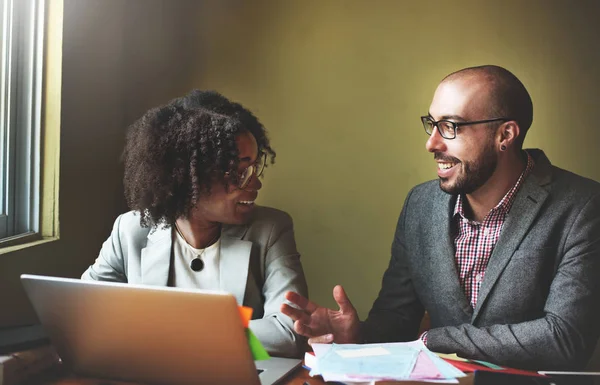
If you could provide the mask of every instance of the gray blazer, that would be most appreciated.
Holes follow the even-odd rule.
[[[397,341],[415,339],[424,308],[430,314],[432,327],[427,336],[428,349],[438,352],[456,353],[460,356],[491,361],[499,364],[534,369],[579,369],[584,367],[593,352],[600,330],[600,184],[553,166],[541,150],[527,150],[535,161],[535,167],[522,186],[506,219],[499,239],[492,253],[480,290],[476,306],[473,310],[459,283],[455,259],[451,220],[456,198],[441,191],[438,181],[431,181],[415,187],[406,198],[397,226],[390,263],[384,275],[381,291],[362,327],[366,341]]]
[[[224,225],[222,231],[220,255],[221,282],[220,289],[233,294],[239,303],[253,308],[253,319],[250,323],[251,329],[271,354],[279,356],[297,357],[301,355],[304,341],[293,332],[293,321],[279,311],[287,290],[307,295],[307,287],[294,237],[292,219],[285,212],[265,207],[256,207],[249,225]],[[140,227],[140,216],[134,211],[120,215],[116,220],[111,236],[104,243],[97,259],[82,275],[82,279],[134,283],[138,284],[168,286],[172,244],[172,228],[160,228],[154,229]]]

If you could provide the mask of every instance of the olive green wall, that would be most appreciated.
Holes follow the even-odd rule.
[[[600,1],[463,1],[381,1],[340,1],[328,0],[267,1],[206,3],[199,16],[198,29],[206,49],[195,53],[203,68],[195,77],[195,86],[216,89],[250,107],[267,127],[278,155],[275,167],[268,169],[259,202],[286,210],[294,217],[298,245],[301,252],[312,298],[325,305],[332,305],[331,290],[335,284],[344,284],[361,316],[365,317],[380,287],[380,279],[387,264],[396,221],[406,194],[413,185],[436,177],[435,165],[424,147],[426,139],[418,117],[426,113],[437,83],[449,72],[468,66],[492,63],[511,69],[528,87],[535,104],[535,120],[525,146],[543,148],[554,164],[600,181],[596,149],[599,136],[595,120],[600,99],[597,89],[600,82],[600,24],[596,22],[600,11]]]

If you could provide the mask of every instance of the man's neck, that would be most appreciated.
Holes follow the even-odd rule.
[[[495,172],[485,184],[474,192],[470,194],[465,194],[465,214],[471,219],[478,222],[482,222],[487,214],[495,207],[513,186],[515,186],[527,163],[526,156],[524,159],[521,152],[515,155],[507,155],[506,159],[501,159]]]

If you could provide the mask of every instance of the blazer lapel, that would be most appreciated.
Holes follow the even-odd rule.
[[[503,225],[500,237],[492,252],[478,296],[476,308],[472,318],[472,323],[476,319],[486,299],[499,277],[530,228],[549,193],[542,186],[550,182],[551,178],[551,164],[542,152],[538,158],[530,176],[524,181],[507,216]],[[530,154],[535,158],[537,153]]]
[[[433,212],[434,213],[432,227],[434,230],[434,236],[438,237],[438,241],[433,242],[432,259],[429,266],[432,270],[432,277],[441,277],[441,280],[435,284],[440,286],[441,292],[450,297],[451,303],[455,304],[470,318],[472,314],[472,308],[461,287],[455,259],[455,251],[451,226],[453,219],[454,206],[456,202],[456,197],[445,193],[440,190],[441,197],[435,200]]]
[[[170,227],[165,229],[158,228],[149,234],[147,246],[141,252],[141,283],[148,285],[167,286],[168,282],[170,262],[170,257],[172,246],[172,230]]]
[[[220,268],[220,289],[234,295],[239,305],[243,305],[248,275],[249,264],[252,246],[252,242],[238,239],[224,234],[221,241],[219,270]]]

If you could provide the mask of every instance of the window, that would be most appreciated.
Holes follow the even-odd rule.
[[[40,225],[40,160],[43,58],[44,24],[44,0],[0,0],[0,240],[10,240],[25,235],[38,233]]]

